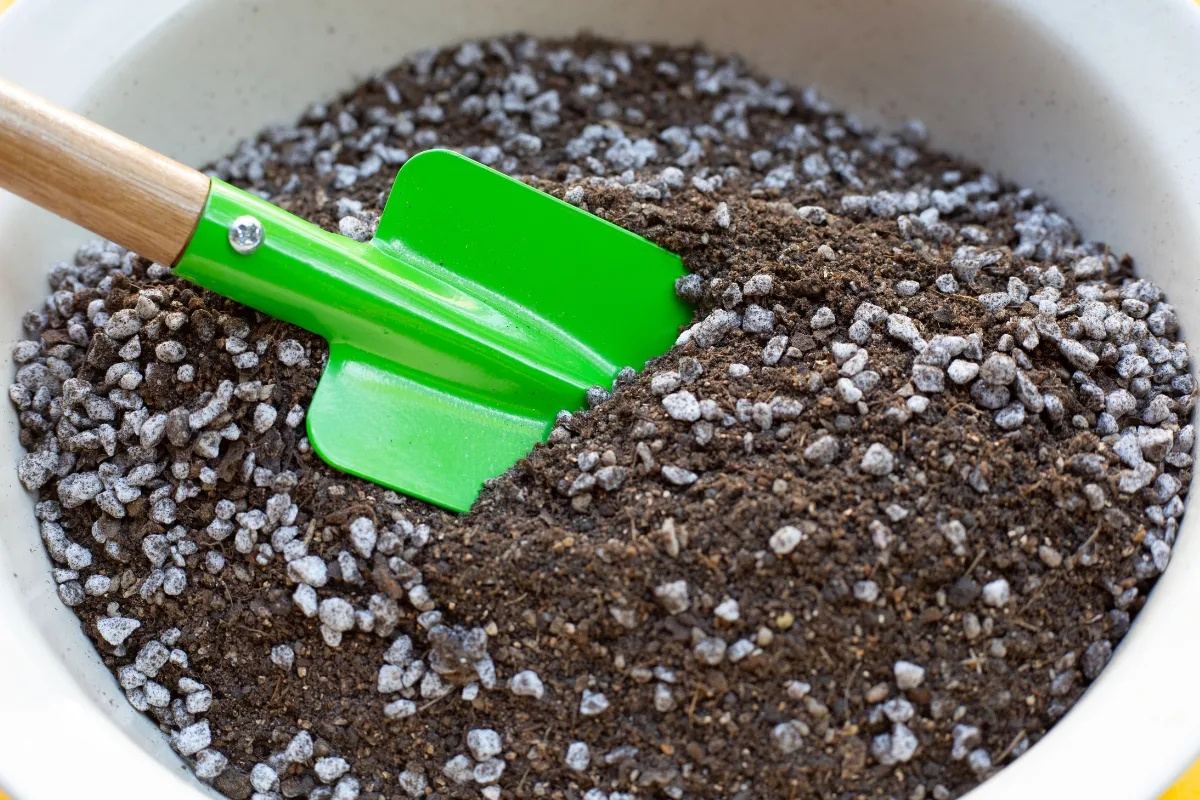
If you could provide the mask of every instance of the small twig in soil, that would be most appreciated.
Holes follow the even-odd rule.
[[[1017,735],[997,757],[994,761],[994,763],[999,763],[1005,759],[1012,751],[1026,736],[1026,732],[1022,729]]]
[[[1082,544],[1068,560],[1070,568],[1074,568],[1078,563],[1083,553],[1096,539],[1101,531],[1101,525],[1099,522],[1096,528],[1086,541]]]
[[[986,549],[981,549],[971,564],[964,573],[964,577],[968,577],[979,564],[986,554]]]
[[[956,403],[950,407],[949,411],[953,412],[959,409],[964,409],[977,416],[982,416],[985,412],[971,405],[964,403]]]
[[[446,694],[432,700],[428,703],[418,709],[419,712],[423,712],[437,703],[443,698],[448,696],[454,692],[447,692]]]
[[[1043,484],[1045,479],[1040,479],[1034,484],[1030,486],[1024,487],[1021,490],[1022,494],[1029,495],[1033,494],[1038,491]]]
[[[526,768],[519,781],[514,791],[514,795],[515,794],[519,793],[528,775],[532,768],[532,764],[528,764]]]
[[[1050,575],[1050,577],[1036,588],[1026,603],[1021,609],[1021,613],[1023,613],[1031,607],[1041,594],[1044,588],[1053,584],[1057,577],[1057,573],[1055,573]]]

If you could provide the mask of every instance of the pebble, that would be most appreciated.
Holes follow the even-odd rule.
[[[839,445],[836,438],[828,434],[819,438],[805,448],[803,455],[805,460],[817,466],[827,466],[835,461],[839,452]]]
[[[402,698],[390,702],[384,706],[383,710],[384,716],[390,719],[404,719],[416,715],[418,709],[415,702]]]
[[[60,481],[58,487],[58,497],[63,507],[69,509],[80,506],[96,497],[103,489],[103,484],[98,474],[93,472],[77,473],[69,475]]]
[[[324,561],[317,556],[305,556],[289,562],[286,571],[290,580],[318,588],[325,586],[328,580],[328,568]]]
[[[673,710],[678,706],[670,687],[662,683],[660,683],[655,686],[653,701],[655,709],[661,713],[667,713]]]
[[[167,664],[171,652],[163,644],[156,640],[151,640],[140,649],[135,659],[134,665],[139,672],[149,677],[154,677],[162,667]]]
[[[610,706],[608,699],[603,693],[594,692],[584,689],[579,708],[579,713],[584,717],[596,716],[607,710]]]
[[[760,273],[753,276],[747,280],[742,289],[744,295],[748,297],[756,297],[765,296],[771,294],[774,284],[774,280],[773,276],[767,273]]]
[[[1063,557],[1059,551],[1046,545],[1040,545],[1038,548],[1038,555],[1040,560],[1049,567],[1054,569],[1060,566],[1063,561]]]
[[[731,599],[725,599],[714,610],[714,615],[719,619],[725,622],[730,623],[737,622],[740,617],[740,607],[738,601]]]
[[[917,390],[930,394],[943,392],[945,387],[945,373],[937,367],[922,365],[914,365],[912,373],[913,383]]]
[[[259,763],[254,766],[251,771],[250,781],[254,789],[259,792],[271,792],[276,788],[279,782],[279,777],[275,770],[265,764]]]
[[[677,486],[686,486],[696,482],[699,476],[692,472],[674,465],[662,465],[661,472],[664,478],[669,482]]]
[[[1100,640],[1093,643],[1086,648],[1080,662],[1081,668],[1087,680],[1095,680],[1111,658],[1113,651],[1112,644],[1107,640]]]
[[[195,773],[200,780],[211,781],[223,773],[228,765],[228,759],[222,754],[216,751],[205,749],[196,754]]]
[[[873,443],[867,450],[862,459],[860,465],[863,472],[875,476],[882,476],[892,473],[894,465],[894,456],[886,446],[880,443]]]
[[[925,669],[911,662],[905,661],[897,661],[893,667],[897,687],[904,691],[915,689],[925,681]]]
[[[332,756],[319,758],[315,763],[313,769],[319,780],[328,785],[333,783],[346,774],[351,767],[346,760],[340,757]]]
[[[919,741],[909,728],[901,723],[896,723],[892,728],[890,753],[891,757],[895,762],[906,763],[912,759],[919,747]]]
[[[571,770],[578,773],[582,773],[586,771],[591,761],[590,748],[586,743],[579,741],[569,743],[564,760],[567,767]]]
[[[784,526],[775,532],[769,539],[769,546],[776,555],[786,555],[795,550],[804,537],[798,528],[791,526]]]
[[[1011,357],[1001,353],[992,353],[984,362],[979,369],[979,376],[984,382],[994,386],[1008,385],[1016,379],[1016,365]]]
[[[672,370],[656,374],[651,380],[650,388],[654,394],[663,395],[671,393],[678,389],[682,381],[680,374],[676,371]]]
[[[747,639],[740,639],[729,646],[726,656],[731,663],[737,663],[739,662],[757,650],[756,646]]]
[[[770,333],[774,327],[775,321],[775,313],[752,303],[747,308],[743,316],[742,329],[748,333],[757,334]]]
[[[473,771],[473,776],[476,783],[483,785],[494,783],[499,780],[506,768],[505,762],[499,759],[493,758],[476,765]]]
[[[1006,605],[1010,599],[1011,593],[1009,583],[1004,579],[997,579],[984,585],[982,589],[982,598],[985,605],[995,608],[1000,608]]]
[[[775,725],[771,732],[771,741],[775,748],[785,755],[790,755],[800,750],[804,745],[804,736],[809,733],[808,727],[797,719]]]
[[[935,281],[935,285],[938,290],[945,294],[952,294],[959,291],[959,285],[957,280],[953,274],[949,273],[945,273],[937,277]]]
[[[826,219],[826,213],[825,209],[819,206],[803,206],[798,208],[796,214],[798,218],[815,225],[825,224]]]
[[[503,748],[500,735],[494,729],[473,729],[467,733],[467,746],[476,761],[482,762],[501,753]]]
[[[443,768],[443,774],[454,783],[461,784],[471,781],[473,777],[474,765],[469,757],[464,754],[459,754],[450,759]]]
[[[835,324],[836,319],[832,310],[827,307],[820,307],[810,319],[810,325],[813,330],[819,330],[830,327]]]
[[[654,591],[655,597],[663,608],[670,614],[677,615],[687,610],[690,606],[689,589],[686,581],[681,580],[659,585]]]
[[[351,522],[349,529],[351,543],[355,551],[364,558],[370,558],[375,548],[377,537],[374,521],[366,517],[358,517]]]
[[[662,404],[668,415],[674,419],[681,421],[693,422],[700,419],[700,404],[692,393],[686,390],[667,395],[662,399]]]
[[[303,345],[295,339],[286,339],[277,344],[277,355],[281,363],[289,367],[293,367],[301,364],[306,361],[306,351]]]
[[[294,650],[290,645],[283,644],[272,647],[270,658],[273,664],[283,670],[288,671],[292,668],[294,661]]]
[[[595,472],[596,484],[602,489],[606,491],[615,491],[622,485],[628,474],[627,468],[619,466],[614,465],[602,467]]]
[[[768,366],[777,364],[786,351],[788,341],[788,337],[780,335],[771,338],[764,347],[762,353],[762,362]]]
[[[914,706],[907,700],[901,697],[896,698],[892,698],[882,705],[881,709],[883,713],[888,719],[894,723],[905,723],[913,719],[915,712]]]
[[[727,648],[726,642],[720,638],[713,637],[700,640],[693,648],[693,653],[700,662],[711,666],[715,666],[723,661]]]
[[[338,781],[333,791],[332,800],[358,800],[361,787],[357,779],[351,776],[346,776]],[[398,778],[398,783],[407,791],[408,787],[403,781],[404,772]],[[422,784],[424,781],[424,776],[419,776]],[[423,785],[419,791],[423,791]],[[418,797],[419,793],[413,795]]]
[[[206,719],[183,728],[171,737],[172,746],[182,755],[186,757],[193,756],[209,747],[212,741],[209,723]]]
[[[96,624],[97,631],[104,640],[111,645],[118,646],[122,644],[126,638],[141,626],[141,622],[135,619],[119,617],[101,617]]]
[[[853,592],[856,599],[869,604],[874,602],[879,597],[880,591],[879,586],[873,581],[869,580],[865,580],[854,583]]]
[[[278,413],[276,409],[270,405],[260,403],[256,407],[253,418],[253,428],[256,433],[264,433],[274,426]]]
[[[1064,339],[1058,342],[1059,350],[1071,365],[1077,369],[1088,372],[1095,368],[1099,361],[1099,356],[1089,350],[1081,343],[1072,339]]]
[[[310,733],[302,730],[293,737],[286,748],[284,754],[285,759],[292,763],[303,764],[311,760],[314,754],[314,743]]]
[[[165,363],[178,363],[184,360],[187,353],[186,348],[178,342],[169,340],[156,345],[155,354],[157,359]]]
[[[319,606],[318,599],[315,589],[311,585],[305,584],[299,584],[293,594],[293,600],[298,609],[307,617],[311,618],[317,615]]]
[[[514,695],[529,697],[539,700],[543,698],[545,692],[544,685],[537,673],[531,670],[525,670],[515,674],[510,680],[509,686]]]
[[[996,413],[994,417],[995,422],[998,427],[1003,430],[1014,430],[1022,425],[1025,421],[1025,409],[1023,405],[1019,404],[1010,404]]]
[[[716,309],[707,316],[698,326],[694,326],[692,338],[701,348],[711,347],[719,343],[729,331],[737,327],[740,322],[739,316],[734,312],[723,309]]]
[[[920,339],[920,334],[913,320],[905,315],[893,313],[888,315],[887,320],[887,331],[890,336],[906,343],[912,344]]]
[[[969,754],[967,758],[969,768],[978,775],[983,775],[990,771],[992,767],[992,763],[989,755],[985,749],[976,749]]]
[[[112,579],[102,575],[90,575],[84,583],[83,587],[87,595],[96,597],[106,595],[110,590],[113,583]]]
[[[841,378],[837,381],[836,390],[840,399],[845,403],[850,404],[854,404],[861,400],[863,396],[863,392],[850,380],[846,378]]]
[[[952,743],[951,758],[956,761],[960,761],[967,757],[970,751],[981,743],[982,739],[980,728],[964,724],[956,724],[952,731]]]

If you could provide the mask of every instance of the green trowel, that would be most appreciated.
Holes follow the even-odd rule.
[[[691,313],[676,299],[672,283],[684,273],[678,257],[629,232],[448,150],[421,152],[400,169],[373,240],[363,243],[324,231],[244,191],[176,163],[0,80],[0,186],[161,264],[173,265],[176,275],[328,339],[330,356],[308,412],[308,437],[317,454],[338,469],[459,512],[469,508],[486,479],[500,474],[547,436],[559,411],[580,409],[590,386],[609,386],[619,371],[666,351]]]

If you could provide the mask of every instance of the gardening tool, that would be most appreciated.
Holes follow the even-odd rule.
[[[173,161],[0,80],[0,186],[156,262],[173,266],[176,275],[317,334],[329,341],[329,359],[307,412],[308,437],[315,451],[333,467],[457,511],[468,510],[485,480],[503,472],[548,435],[559,411],[579,409],[590,386],[609,386],[623,366],[639,366],[667,349],[690,314],[673,293],[673,281],[684,274],[679,258],[640,237],[453,152],[435,149],[415,156],[399,171],[373,240],[364,244],[323,230],[239,189]]]

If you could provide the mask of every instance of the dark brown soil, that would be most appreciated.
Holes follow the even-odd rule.
[[[282,422],[289,408],[306,404],[319,378],[326,345],[316,337],[169,278],[152,281],[141,261],[103,297],[109,313],[136,305],[138,290],[153,284],[190,321],[176,334],[197,370],[193,384],[177,383],[174,368],[154,363],[154,337],[142,335],[143,398],[153,412],[196,408],[223,380],[271,383],[280,421],[261,435],[251,429],[256,401],[229,407],[242,433],[208,463],[163,439],[159,461],[188,460],[193,483],[206,462],[220,474],[215,486],[179,503],[175,524],[152,522],[141,498],[129,504],[118,535],[126,565],[105,561],[123,588],[77,606],[89,636],[111,602],[143,624],[119,654],[97,639],[110,667],[126,665],[148,638],[178,626],[189,668],[166,667],[156,681],[171,687],[185,673],[213,689],[212,744],[233,762],[215,783],[230,798],[250,797],[249,769],[283,749],[300,728],[312,732],[318,753],[346,757],[367,798],[400,798],[399,773],[424,773],[430,797],[477,797],[477,784],[454,785],[441,772],[474,728],[494,728],[504,739],[503,796],[578,798],[591,788],[640,796],[751,798],[951,797],[972,788],[990,772],[950,756],[955,724],[977,726],[992,764],[1002,767],[1038,740],[1078,698],[1101,665],[1083,655],[1095,642],[1119,643],[1154,579],[1144,568],[1145,497],[1118,494],[1115,467],[1104,478],[1083,477],[1070,470],[1073,455],[1097,452],[1102,436],[1068,421],[1088,413],[1064,360],[1044,347],[1032,356],[1031,379],[1068,406],[1064,423],[1041,416],[1007,432],[958,385],[932,396],[927,413],[889,417],[910,378],[913,352],[877,329],[868,346],[880,383],[862,412],[836,396],[837,367],[830,353],[864,300],[912,317],[928,335],[982,333],[984,354],[994,351],[1019,309],[985,313],[975,295],[996,290],[1035,262],[1015,254],[1014,213],[1035,201],[1003,189],[995,217],[960,211],[954,225],[978,224],[1006,254],[972,290],[949,294],[932,289],[962,243],[906,240],[895,220],[837,215],[841,185],[762,189],[749,155],[800,124],[825,124],[798,96],[788,115],[748,111],[754,136],[713,147],[704,162],[715,172],[734,165],[716,196],[688,187],[645,201],[624,187],[584,186],[586,208],[677,253],[704,281],[696,319],[721,306],[724,288],[764,272],[773,276],[774,334],[788,334],[790,351],[774,366],[763,366],[765,336],[734,331],[716,347],[678,346],[594,410],[574,415],[551,440],[486,488],[471,515],[457,517],[336,472],[302,447],[303,429]],[[222,498],[254,510],[285,487],[299,510],[296,522],[312,553],[335,565],[353,519],[369,516],[379,529],[427,524],[431,541],[396,551],[421,574],[447,625],[485,628],[500,684],[467,703],[455,691],[402,720],[385,719],[376,683],[391,638],[348,631],[337,649],[323,643],[318,621],[296,611],[284,561],[277,555],[264,566],[203,534]],[[717,101],[654,69],[664,59],[690,71],[692,52],[657,50],[611,91],[630,114],[622,124],[631,137],[708,119]],[[804,413],[768,428],[738,418],[701,445],[692,424],[670,419],[649,381],[687,356],[704,370],[686,389],[733,415],[739,400],[798,399]],[[375,210],[391,179],[388,168],[342,192],[308,166],[267,162],[264,186],[273,192],[295,172],[300,186],[277,203],[330,229],[337,229],[336,197],[348,196]],[[498,142],[486,123],[457,111],[453,53],[446,53],[444,86],[405,67],[390,75],[409,109],[446,94],[441,146]],[[141,597],[143,537],[182,525],[201,547],[186,559],[189,585],[183,595]],[[379,592],[396,598],[419,656],[432,647],[387,558],[357,559],[363,584],[334,580],[319,592],[363,607]],[[579,181],[562,152],[592,112],[565,101],[561,126],[541,132],[542,152],[519,166],[542,189],[560,197]],[[870,192],[939,183],[950,168],[970,180],[979,170],[928,152],[898,181],[886,158],[864,152],[856,170]],[[919,749],[908,763],[879,764],[871,739],[894,728],[877,704],[900,695],[912,702]],[[620,488],[568,494],[587,450],[629,472]],[[237,370],[224,348],[234,318],[250,326],[244,341],[271,343],[256,370]],[[754,642],[754,652],[737,663],[702,664],[695,645],[712,637]],[[100,385],[114,360],[98,335],[75,362],[78,376]],[[62,512],[70,538],[84,544],[100,511],[91,503]],[[859,469],[866,448],[878,441],[896,455],[892,474],[876,478]],[[670,615],[656,599],[655,587],[682,579],[690,588],[688,610]],[[802,452],[826,431],[841,440],[831,466],[812,466]],[[329,110],[390,105],[379,83],[369,83]],[[302,764],[283,774],[282,796],[301,797],[320,784]],[[506,681],[527,668],[546,684],[543,700],[512,694]],[[799,749],[780,753],[771,731],[795,719],[808,731]],[[784,557],[767,545],[772,533],[789,524],[802,530],[802,544]],[[1013,598],[1001,609],[983,605],[980,587],[1001,577],[1010,583]],[[924,683],[902,693],[892,673],[898,660],[924,667]],[[307,346],[308,365],[285,367],[275,344],[291,337]],[[578,740],[590,746],[591,766],[581,774],[563,764],[567,745]],[[596,717],[579,715],[583,690],[604,693],[612,707]],[[574,98],[581,76],[548,72],[541,84]],[[249,453],[276,477],[259,487],[241,471]],[[665,463],[699,475],[690,486],[673,486],[659,473]],[[295,669],[281,671],[268,657],[283,642],[296,648]],[[509,68],[491,56],[478,69],[480,81],[501,80]],[[829,208],[827,224],[811,224],[795,214],[805,204]],[[814,332],[808,321],[824,305],[835,311],[836,325]],[[1108,499],[1098,511],[1084,497],[1085,483],[1102,484]],[[215,576],[203,566],[208,549],[221,550],[229,564]],[[881,592],[871,603],[855,598],[853,586],[871,579]],[[713,609],[733,597],[741,618],[722,622]],[[958,551],[944,533],[956,519],[967,533]],[[903,298],[893,288],[902,279],[917,280],[924,290]],[[658,685],[666,686],[674,708],[655,709]],[[48,346],[66,335],[53,324],[41,336]],[[579,53],[607,51],[607,43],[584,41]],[[731,225],[715,222],[718,202],[727,204]],[[656,666],[675,671],[674,684],[652,675]],[[729,377],[733,362],[751,367],[746,378]],[[102,294],[85,288],[75,308]]]

